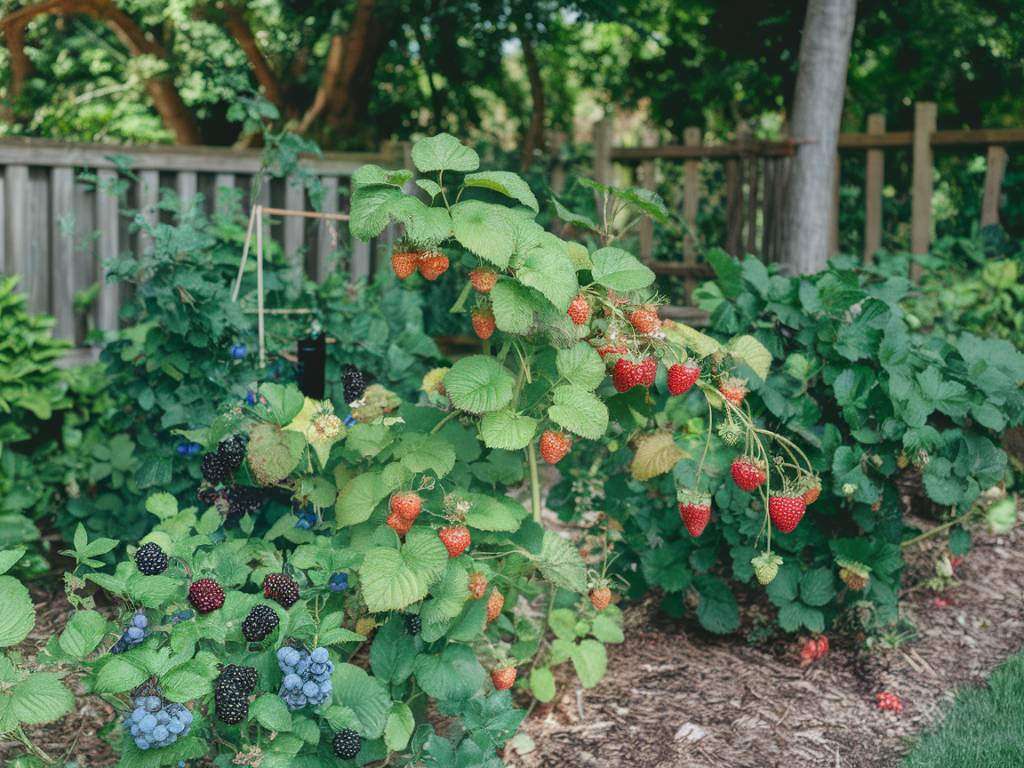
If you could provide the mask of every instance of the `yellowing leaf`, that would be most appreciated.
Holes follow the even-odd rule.
[[[750,367],[762,380],[766,379],[770,370],[772,359],[771,353],[755,337],[748,335],[743,335],[733,339],[727,344],[727,349],[734,358]]]
[[[631,468],[632,476],[639,481],[645,481],[653,477],[671,471],[677,462],[686,456],[685,452],[677,446],[670,432],[658,432],[638,439],[636,452]]]
[[[685,324],[672,321],[665,321],[662,328],[669,340],[681,345],[693,353],[697,358],[704,358],[721,351],[723,347],[713,338],[708,336]]]

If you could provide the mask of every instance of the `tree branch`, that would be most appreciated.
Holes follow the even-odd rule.
[[[525,137],[521,161],[521,168],[524,172],[530,169],[533,162],[535,152],[544,150],[545,146],[544,132],[545,110],[545,99],[544,88],[535,51],[524,22],[519,37],[521,42],[526,70],[529,82],[532,102],[531,118]]]
[[[263,89],[267,99],[283,113],[289,112],[288,106],[278,79],[260,48],[251,27],[246,18],[244,9],[230,2],[225,2],[222,6],[228,31],[240,46],[250,63],[257,81]]]
[[[27,24],[40,15],[51,13],[80,14],[96,18],[111,29],[132,56],[151,55],[163,61],[168,62],[167,52],[159,43],[149,37],[137,23],[110,0],[44,0],[14,12],[0,19],[0,32],[4,33],[10,47],[12,31],[16,45],[19,26],[22,33]],[[202,142],[199,126],[194,116],[184,103],[171,77],[165,74],[149,78],[146,82],[146,88],[166,127],[174,133],[177,142],[181,144],[198,144]]]

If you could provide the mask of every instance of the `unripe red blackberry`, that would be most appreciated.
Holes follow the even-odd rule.
[[[139,571],[145,575],[157,575],[164,572],[168,565],[168,557],[157,544],[151,542],[142,546],[136,553],[134,558]]]
[[[242,625],[242,633],[248,642],[259,642],[266,638],[279,625],[279,618],[276,612],[269,605],[259,604],[252,608]]]
[[[208,578],[202,578],[191,584],[188,595],[190,601],[200,613],[208,613],[223,606],[225,597],[224,591],[215,580]]]
[[[299,598],[299,591],[297,583],[288,575],[281,573],[274,573],[266,576],[264,582],[264,596],[268,598],[273,599],[286,608],[290,608]]]
[[[354,730],[348,729],[343,729],[336,733],[332,742],[333,750],[336,756],[342,759],[352,759],[357,756],[361,748],[361,737]]]

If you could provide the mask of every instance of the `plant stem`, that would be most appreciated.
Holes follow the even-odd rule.
[[[541,493],[535,444],[531,441],[527,448],[528,459],[530,472],[530,478],[533,516],[535,521],[539,524],[541,523]]]
[[[924,540],[925,540],[966,520],[977,513],[976,509],[972,509],[956,518],[926,531],[901,543],[901,548],[905,548]]]
[[[19,726],[15,735],[19,742],[28,750],[48,765],[52,765],[57,762],[38,746],[34,744],[21,727]]]
[[[431,429],[431,434],[434,434],[441,430],[445,424],[446,424],[458,415],[458,410],[454,410],[449,413]]]

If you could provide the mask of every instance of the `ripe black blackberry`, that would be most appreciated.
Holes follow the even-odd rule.
[[[233,686],[241,691],[245,693],[252,693],[255,689],[258,682],[258,674],[255,668],[230,664],[224,666],[218,678],[218,686]]]
[[[217,717],[221,721],[227,724],[237,724],[241,722],[248,716],[249,708],[248,694],[235,686],[229,685],[218,685],[215,691],[215,701]]]
[[[226,459],[217,452],[211,452],[204,456],[201,463],[201,469],[204,479],[212,485],[217,485],[227,480],[233,472]]]
[[[343,759],[352,759],[357,756],[361,748],[361,737],[354,730],[348,729],[342,729],[335,734],[332,742],[333,750],[336,756]]]
[[[422,623],[421,618],[418,614],[406,613],[404,616],[405,630],[411,635],[415,635],[419,634],[422,628]]]
[[[242,625],[242,633],[248,642],[259,642],[266,638],[279,624],[279,618],[277,614],[269,605],[259,604],[252,608]]]
[[[342,376],[344,396],[346,404],[350,404],[355,401],[359,400],[365,392],[367,384],[366,375],[363,371],[350,364],[346,364]]]
[[[235,521],[247,514],[253,514],[259,509],[263,502],[263,494],[260,489],[249,486],[233,486],[226,491],[228,506],[227,516],[230,521]]]
[[[165,571],[168,565],[168,557],[158,545],[152,542],[144,545],[135,553],[135,562],[140,572],[148,576],[161,574]]]
[[[266,576],[264,582],[264,596],[273,599],[287,609],[291,607],[299,598],[299,591],[297,583],[288,575],[281,573],[273,573]]]
[[[241,466],[246,454],[246,443],[240,435],[234,435],[218,443],[217,454],[225,461],[231,473],[237,471]]]

